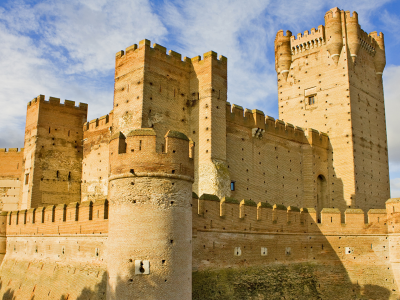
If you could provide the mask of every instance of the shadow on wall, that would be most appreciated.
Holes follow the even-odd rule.
[[[244,222],[237,217],[236,221],[227,213],[220,217],[219,203],[215,201],[206,201],[204,214],[193,213],[194,232],[193,239],[193,269],[193,299],[204,300],[219,299],[330,299],[334,300],[365,299],[387,300],[397,299],[398,293],[392,266],[385,252],[388,247],[388,239],[383,236],[352,236],[337,234],[323,235],[319,228],[308,214],[303,224],[297,224],[294,229],[288,222],[286,231],[271,230],[276,225],[272,223],[265,228],[256,225],[258,221],[255,216],[247,215],[248,220]],[[233,228],[231,223],[242,224]],[[324,222],[321,226],[330,226]],[[234,249],[241,249],[236,253]]]
[[[260,300],[265,299],[344,299],[367,299],[386,300],[390,299],[391,294],[388,289],[375,285],[366,285],[362,287],[351,283],[343,267],[333,260],[330,264],[319,265],[315,263],[292,263],[291,265],[275,263],[262,266],[247,266],[243,264],[237,268],[228,268],[216,270],[206,270],[193,272],[193,299],[237,300],[254,299]],[[100,282],[93,289],[85,288],[80,292],[72,293],[64,292],[60,300],[106,300],[107,274],[104,273]],[[109,295],[109,300],[126,300],[135,298],[134,292],[138,287],[131,282],[119,279],[115,292]],[[13,290],[9,289],[3,294],[2,300],[27,299],[36,300],[33,287],[30,298],[19,298]],[[154,283],[149,281],[150,277],[142,276],[140,280],[147,281],[148,285],[154,288]],[[34,284],[40,285],[40,281]],[[154,298],[146,298],[152,300]]]

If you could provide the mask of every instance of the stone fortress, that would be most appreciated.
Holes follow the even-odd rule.
[[[386,131],[382,77],[385,61],[383,33],[365,33],[360,27],[357,14],[335,8],[326,13],[324,25],[293,37],[290,31],[276,33],[275,52],[278,87],[279,121],[256,109],[252,110],[227,102],[227,59],[211,51],[193,58],[181,58],[180,54],[144,40],[116,54],[114,106],[109,115],[87,122],[87,105],[51,97],[47,101],[42,94],[28,103],[24,149],[3,149],[0,153],[0,193],[2,209],[0,216],[0,295],[5,299],[391,299],[400,299],[400,199],[390,199]]]

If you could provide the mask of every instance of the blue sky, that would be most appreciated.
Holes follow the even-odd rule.
[[[112,109],[114,65],[114,53],[146,38],[189,57],[200,55],[211,50],[228,57],[228,101],[251,109],[257,108],[274,117],[278,116],[276,73],[274,67],[274,38],[278,29],[291,30],[294,35],[324,23],[324,12],[335,6],[345,10],[358,11],[361,26],[365,32],[379,31],[385,34],[387,64],[384,73],[384,87],[386,107],[392,197],[400,197],[400,138],[396,131],[400,126],[400,118],[396,115],[400,110],[400,95],[398,88],[400,81],[400,58],[398,51],[400,44],[400,0],[379,0],[328,1],[314,0],[303,1],[285,0],[278,1],[258,0],[202,0],[184,1],[108,0],[66,1],[0,0],[0,104],[3,110],[0,126],[0,147],[22,147],[25,122],[26,103],[39,94],[67,99],[89,104],[89,120],[108,113]]]

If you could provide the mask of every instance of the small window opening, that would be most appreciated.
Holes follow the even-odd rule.
[[[140,140],[139,143],[139,150],[141,150],[142,144],[142,140]]]
[[[315,104],[315,96],[312,96],[308,97],[308,105],[312,105]]]
[[[72,180],[71,179],[71,172],[69,172],[68,177],[68,181]]]
[[[231,181],[231,186],[230,184],[231,191],[235,191],[235,181]]]
[[[27,174],[25,174],[25,184],[28,184],[29,180],[29,173]]]
[[[59,171],[57,169],[56,173],[56,177],[59,178]]]
[[[49,126],[49,135],[51,132],[51,130]]]

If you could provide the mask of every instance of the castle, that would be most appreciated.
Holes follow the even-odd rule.
[[[290,31],[277,33],[275,41],[275,63],[278,85],[279,119],[275,120],[256,109],[252,110],[227,102],[227,59],[211,51],[191,59],[145,40],[116,53],[114,109],[106,116],[87,122],[88,105],[51,97],[47,101],[42,94],[28,103],[24,149],[3,149],[0,153],[0,195],[2,210],[0,217],[0,296],[9,299],[283,299],[398,299],[400,279],[399,223],[400,199],[390,199],[386,131],[382,77],[385,61],[383,33],[365,33],[360,27],[357,14],[335,8],[326,13],[324,25],[293,37]]]

